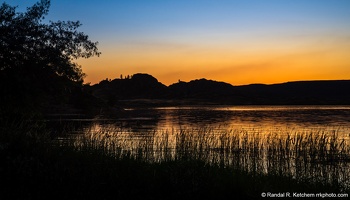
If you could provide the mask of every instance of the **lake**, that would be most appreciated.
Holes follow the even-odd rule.
[[[350,106],[181,106],[177,107],[127,108],[113,117],[104,115],[99,115],[93,118],[87,118],[82,115],[62,116],[50,119],[50,123],[55,127],[60,127],[74,140],[76,146],[84,148],[99,145],[116,157],[131,156],[151,162],[160,162],[164,160],[189,159],[201,159],[211,164],[228,165],[247,171],[255,173],[276,174],[288,176],[298,179],[319,181],[338,185],[342,188],[350,189]],[[68,137],[57,137],[64,140]]]
[[[89,129],[96,129],[113,126],[122,129],[126,132],[143,133],[176,129],[197,129],[205,127],[209,127],[216,130],[232,128],[237,129],[268,131],[272,129],[290,129],[299,130],[322,129],[332,129],[337,130],[346,135],[346,133],[350,134],[350,106],[181,106],[179,107],[163,107],[141,108],[127,108],[113,117],[101,115],[96,116],[92,118],[87,118],[82,115],[60,116],[56,116],[56,118],[51,118],[51,123],[56,124],[68,124],[76,129],[72,130],[77,133],[81,133]]]

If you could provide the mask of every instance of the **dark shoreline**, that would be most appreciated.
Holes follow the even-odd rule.
[[[350,80],[314,81],[300,81],[269,85],[261,84],[256,84],[237,86],[222,82],[204,79],[200,79],[187,82],[180,82],[167,86],[161,83],[151,75],[145,74],[136,74],[130,77],[132,78],[124,79],[104,80],[97,84],[89,86],[85,86],[85,91],[105,102],[109,106],[119,106],[124,104],[128,101],[139,105],[146,104],[142,106],[153,106],[153,104],[168,105],[199,105],[204,104],[208,105],[212,104],[217,105],[350,105],[350,93],[346,92],[350,90]]]

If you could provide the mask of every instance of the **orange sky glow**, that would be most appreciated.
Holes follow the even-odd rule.
[[[80,59],[76,61],[87,75],[84,82],[94,84],[107,78],[113,79],[137,73],[149,73],[166,85],[182,81],[187,81],[203,78],[226,82],[235,85],[241,85],[255,83],[263,83],[268,84],[302,80],[321,80],[350,79],[350,0],[218,0],[154,0],[106,1],[76,0],[73,5],[71,0],[51,1],[50,11],[46,20],[79,21],[84,25],[79,29],[88,35],[91,40],[99,42],[98,48],[102,53],[100,57],[94,57],[87,59]],[[16,6],[23,10],[37,2],[37,0],[13,0],[7,2]]]
[[[113,79],[137,73],[149,73],[166,85],[178,82],[178,80],[187,81],[203,78],[226,82],[236,85],[241,85],[255,83],[263,83],[267,84],[303,80],[321,80],[350,79],[350,0],[295,0],[291,1],[269,0],[227,0],[213,1],[209,0],[167,1],[152,0],[148,1],[137,0],[105,2],[86,1],[78,0],[71,6],[71,0],[52,1],[49,20],[79,20],[83,23],[82,30],[94,41],[98,41],[102,56],[77,60],[87,75],[84,82],[94,84],[107,78]]]
[[[236,85],[241,85],[253,83],[265,83],[267,84],[301,80],[319,80],[350,79],[350,38],[339,36],[335,38],[325,38],[311,39],[308,41],[292,40],[288,41],[278,41],[274,40],[254,41],[240,44],[236,42],[218,45],[203,44],[199,45],[163,44],[135,44],[128,47],[124,46],[117,48],[109,47],[101,49],[103,53],[100,58],[93,58],[78,61],[83,67],[84,72],[88,75],[85,80],[93,84],[107,78],[111,79],[119,78],[121,74],[126,75],[131,75],[135,73],[148,73],[154,76],[161,82],[167,85],[177,82],[178,80],[187,81],[195,79],[204,78],[226,82]]]

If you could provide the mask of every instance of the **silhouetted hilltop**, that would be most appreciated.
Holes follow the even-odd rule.
[[[174,100],[189,100],[194,103],[199,102],[207,102],[221,104],[252,105],[250,104],[286,104],[284,105],[293,104],[343,104],[341,105],[350,104],[350,80],[320,81],[299,81],[268,85],[262,84],[255,84],[240,86],[233,86],[227,83],[204,79],[193,80],[189,82],[180,81],[167,87],[152,76],[147,74],[136,74],[130,77],[111,80],[104,80],[90,88],[92,94],[102,99],[112,105],[119,100],[143,99]]]
[[[205,78],[197,80],[193,80],[189,82],[184,82],[180,81],[177,83],[173,84],[168,87],[169,91],[171,97],[176,98],[190,98],[213,99],[213,100],[217,99],[221,99],[232,96],[233,94],[233,87],[232,85],[227,83],[210,80],[204,79]]]
[[[167,91],[167,87],[152,76],[151,75],[138,73],[133,75],[130,77],[111,80],[103,80],[98,84],[91,86],[92,94],[107,101],[110,104],[114,104],[118,100],[130,99],[147,98],[160,98],[164,97]]]

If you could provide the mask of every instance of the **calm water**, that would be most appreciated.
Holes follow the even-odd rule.
[[[73,115],[69,117],[61,116],[50,121],[57,132],[65,131],[77,139],[78,146],[86,142],[86,137],[94,143],[102,144],[114,154],[119,156],[125,154],[141,157],[152,162],[178,158],[187,153],[210,162],[231,165],[247,171],[263,173],[276,173],[291,176],[300,180],[304,179],[325,182],[338,185],[343,188],[350,189],[350,106],[223,106],[183,107],[158,107],[145,109],[135,108],[126,109],[114,117],[108,117],[101,115],[94,118],[85,118],[79,115]],[[286,139],[289,135],[293,139]],[[298,142],[298,137],[303,139]]]
[[[179,107],[170,107],[140,108],[128,108],[113,117],[100,115],[91,118],[81,115],[68,115],[64,116],[58,115],[53,115],[49,122],[53,128],[53,132],[59,133],[63,131],[75,134],[80,134],[89,131],[99,131],[107,127],[117,129],[123,132],[148,135],[146,134],[150,132],[167,131],[189,129],[193,130],[207,128],[217,131],[232,129],[242,129],[251,132],[266,132],[286,130],[300,131],[319,130],[335,130],[345,138],[350,138],[350,106],[203,106],[190,107],[186,106]]]
[[[144,133],[151,131],[159,131],[185,129],[199,129],[205,127],[209,127],[215,130],[228,129],[228,128],[260,131],[263,132],[278,129],[311,130],[309,129],[334,129],[344,133],[344,136],[349,136],[350,132],[350,106],[207,106],[203,107],[160,107],[145,109],[135,109],[131,108],[127,109],[119,116],[114,118],[99,116],[93,119],[85,119],[80,122],[85,122],[82,128],[102,128],[107,125],[120,128],[127,132]],[[79,122],[79,118],[74,120]]]

